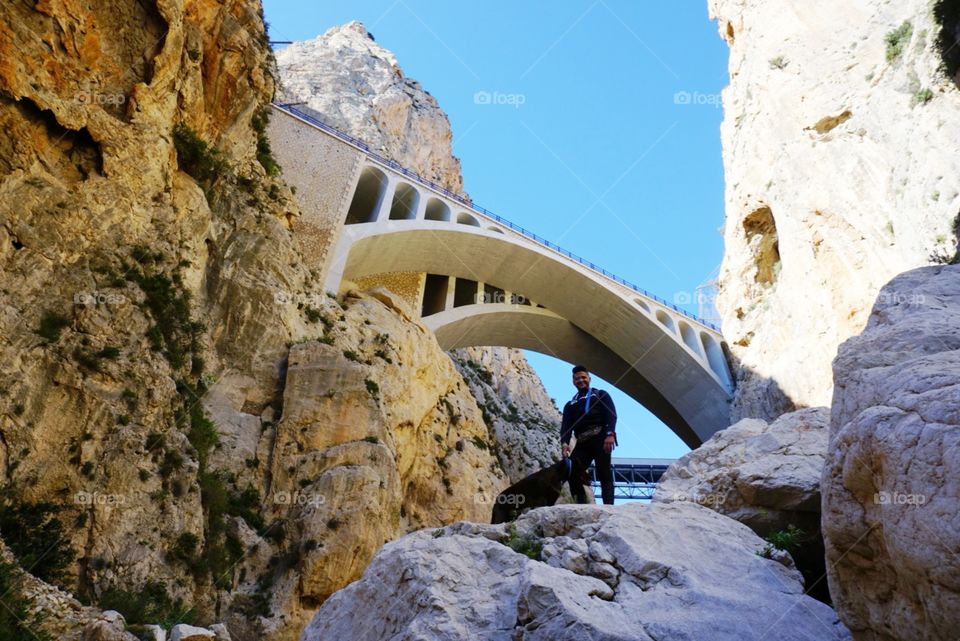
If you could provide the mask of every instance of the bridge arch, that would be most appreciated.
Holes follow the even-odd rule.
[[[316,256],[325,270],[325,290],[338,291],[352,280],[393,272],[426,273],[421,316],[447,348],[464,345],[509,345],[556,355],[569,361],[581,361],[651,410],[693,448],[727,425],[732,386],[719,330],[651,294],[474,205],[371,151],[369,146],[290,106],[275,106],[289,116],[270,123],[285,141],[284,154],[309,155],[319,148],[335,157],[351,157],[352,197],[338,212],[343,222],[331,251]],[[325,157],[308,165],[316,170],[289,173],[288,180],[307,194],[316,178],[310,171],[323,171]],[[330,214],[323,210],[305,213],[321,218]]]
[[[443,323],[458,332],[469,328],[474,345],[507,345],[578,358],[590,364],[583,340],[577,344],[580,351],[568,352],[557,347],[565,339],[552,328],[534,345],[516,338],[517,326],[499,323],[480,305],[462,304],[468,300],[461,295],[459,306],[453,305],[457,281],[469,282],[477,296],[487,299],[489,289],[480,294],[478,283],[501,292],[492,299],[514,308],[544,312],[590,336],[591,352],[603,355],[594,366],[599,373],[649,408],[689,444],[695,447],[719,429],[727,427],[731,386],[722,350],[705,325],[699,337],[704,350],[694,349],[680,336],[675,316],[656,303],[654,316],[637,310],[634,292],[528,241],[480,227],[433,220],[387,221],[377,223],[348,225],[344,229],[328,276],[327,289],[338,290],[341,282],[388,272],[417,272],[429,274],[422,312],[425,322],[436,314],[458,313],[456,324]],[[518,294],[543,306],[513,304]],[[452,341],[442,346],[460,346],[460,342]],[[693,332],[694,320],[685,319]]]
[[[394,193],[392,204],[389,214],[389,220],[412,220],[416,218],[417,210],[420,198],[420,192],[412,185],[406,182],[402,182],[398,184]]]
[[[451,209],[447,204],[438,198],[432,197],[427,200],[427,206],[425,212],[425,219],[431,221],[449,221],[451,216]]]
[[[384,172],[376,167],[368,165],[363,168],[353,194],[346,218],[346,224],[355,224],[375,222],[387,189],[388,179]]]

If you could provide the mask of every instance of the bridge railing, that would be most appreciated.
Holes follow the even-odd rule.
[[[372,150],[367,143],[328,124],[288,103],[272,103],[277,107],[360,149],[371,158],[418,183],[431,189],[494,221],[503,225],[527,238],[556,252],[623,286],[659,303],[692,320],[719,333],[719,327],[634,284],[530,231],[474,203],[469,199],[411,171],[393,160],[385,157]]]

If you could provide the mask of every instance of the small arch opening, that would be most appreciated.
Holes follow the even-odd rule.
[[[387,183],[387,177],[383,172],[373,167],[367,166],[362,172],[351,201],[346,220],[346,224],[358,224],[372,222],[376,220],[378,210],[385,194]]]
[[[449,277],[444,275],[427,274],[425,281],[423,300],[421,312],[421,316],[424,317],[444,311],[446,303],[449,280]]]
[[[428,200],[425,215],[425,220],[440,221],[450,221],[451,214],[450,209],[445,203],[437,198],[433,197]]]
[[[466,279],[456,278],[454,288],[454,307],[458,307],[475,304],[477,303],[479,285],[477,281]]]
[[[703,353],[695,332],[690,325],[683,321],[679,321],[679,325],[680,333],[683,341],[695,354],[702,355]]]
[[[407,183],[402,183],[397,186],[394,196],[389,216],[389,220],[413,220],[416,216],[417,206],[419,202],[419,192],[411,185]]]
[[[480,227],[479,221],[473,216],[465,212],[458,212],[456,222],[460,224],[470,225],[471,226]]]
[[[648,313],[651,311],[649,305],[641,299],[639,298],[635,298],[633,302],[642,308],[642,309]]]
[[[501,304],[506,302],[506,295],[505,291],[487,283],[484,283],[484,289],[482,298],[482,302],[486,304]]]
[[[497,227],[493,226],[486,228],[490,231],[492,231],[500,234],[504,234],[503,230]]]
[[[676,326],[674,321],[672,317],[663,310],[657,310],[656,315],[657,320],[665,327],[673,333],[676,333]]]
[[[731,382],[726,359],[720,346],[714,338],[705,332],[701,332],[700,337],[702,345],[711,369],[721,380],[727,387],[731,386]]]

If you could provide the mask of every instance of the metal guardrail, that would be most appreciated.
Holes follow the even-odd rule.
[[[396,162],[381,155],[371,149],[367,143],[328,124],[288,103],[272,103],[275,107],[305,121],[361,150],[371,158],[418,183],[435,191],[453,200],[491,220],[501,224],[529,239],[554,251],[621,285],[626,287],[669,308],[693,321],[717,332],[721,331],[719,327],[614,274],[599,266],[506,219],[460,195],[403,167]]]

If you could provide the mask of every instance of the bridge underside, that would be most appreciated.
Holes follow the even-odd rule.
[[[645,407],[667,425],[691,448],[699,446],[701,439],[692,427],[661,392],[636,369],[601,342],[565,319],[544,309],[529,306],[502,304],[483,304],[456,308],[426,317],[424,321],[435,333],[442,348],[446,350],[472,346],[503,346],[529,350],[552,356],[570,363],[585,364],[592,372],[611,383]]]
[[[429,321],[445,347],[472,345],[502,345],[530,349],[584,364],[647,407],[693,448],[728,424],[730,391],[701,353],[697,353],[650,312],[641,311],[640,303],[598,282],[592,274],[554,259],[546,250],[520,246],[502,233],[440,221],[390,221],[345,226],[328,285],[387,272],[416,272],[438,274],[488,284],[533,300],[547,309],[525,305],[511,305],[520,315],[480,313],[484,304],[452,309],[455,315]],[[703,341],[716,342],[703,330],[699,331]]]

